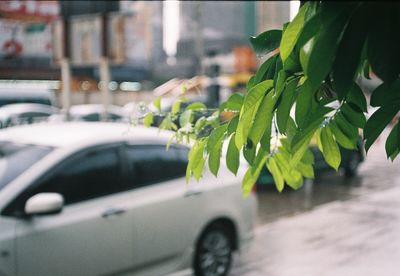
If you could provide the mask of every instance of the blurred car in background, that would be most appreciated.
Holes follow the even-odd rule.
[[[71,121],[80,121],[97,122],[102,120],[103,113],[105,112],[104,105],[100,104],[86,104],[82,105],[74,105],[70,107],[69,113]],[[113,105],[108,105],[106,114],[107,116],[106,121],[119,122],[128,122],[128,118],[127,114],[122,107]],[[67,121],[67,116],[64,114],[57,114],[49,118],[49,121],[54,122],[58,122]]]
[[[5,88],[1,87],[0,90],[0,107],[5,105],[19,103],[34,103],[46,105],[51,105],[56,106],[56,98],[54,92],[51,90],[33,88],[31,89],[23,88],[25,89],[19,88]]]
[[[229,172],[222,163],[218,179],[206,170],[199,183],[192,181],[186,184],[185,175],[189,148],[184,145],[172,145],[167,152],[166,147],[172,133],[154,128],[132,127],[127,133],[126,124],[76,122],[72,123],[42,124],[15,127],[3,130],[0,134],[0,275],[59,275],[113,275],[127,273],[138,275],[163,275],[192,267],[196,275],[226,275],[231,265],[233,252],[241,250],[248,246],[252,238],[256,215],[256,199],[253,193],[246,199],[242,198],[241,183],[246,167],[240,167],[237,178]]]
[[[0,128],[4,128],[17,125],[26,124],[30,124],[40,122],[47,121],[48,117],[59,112],[58,108],[49,105],[30,103],[18,103],[16,104],[10,104],[0,107]]]

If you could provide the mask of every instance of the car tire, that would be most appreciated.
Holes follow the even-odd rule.
[[[220,225],[216,225],[208,228],[202,235],[197,243],[194,261],[194,272],[196,276],[224,276],[228,274],[232,262],[233,244],[231,231]]]
[[[357,175],[357,173],[358,167],[361,161],[360,159],[360,155],[357,153],[352,153],[344,169],[345,177],[350,178],[351,178]]]

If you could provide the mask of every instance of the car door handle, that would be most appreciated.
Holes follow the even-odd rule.
[[[102,213],[102,215],[100,215],[104,218],[107,218],[111,216],[115,216],[120,215],[126,212],[126,210],[121,208],[111,208]]]
[[[197,190],[188,190],[190,191],[186,191],[184,195],[184,197],[198,196],[199,195],[203,193],[203,191]]]

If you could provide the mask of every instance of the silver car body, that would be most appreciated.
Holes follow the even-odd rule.
[[[162,275],[191,268],[196,243],[204,230],[213,222],[223,219],[231,222],[236,233],[237,248],[239,252],[248,246],[253,237],[253,231],[256,214],[256,197],[252,194],[244,200],[241,190],[241,181],[246,167],[240,167],[237,177],[227,171],[225,164],[221,164],[218,179],[206,170],[201,181],[191,180],[189,184],[182,178],[80,202],[64,206],[62,213],[24,218],[0,215],[0,275]],[[119,142],[133,144],[167,144],[171,134],[166,131],[140,127],[130,127],[126,124],[110,123],[62,123],[58,124],[44,124],[16,127],[0,131],[0,141],[12,141],[18,143],[51,146],[55,149],[0,190],[0,212],[19,194],[25,190],[36,180],[68,157],[88,147]],[[107,211],[122,208],[127,211],[120,216],[102,217]]]

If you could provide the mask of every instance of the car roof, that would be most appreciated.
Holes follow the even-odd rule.
[[[100,104],[85,104],[81,105],[75,105],[71,106],[70,111],[72,114],[77,115],[85,115],[91,113],[102,113],[104,110],[104,105]],[[109,113],[123,113],[123,108],[118,106],[113,105],[109,105],[107,108]]]
[[[0,107],[0,114],[20,113],[23,112],[45,112],[54,113],[58,111],[58,109],[52,106],[42,104],[30,103],[16,103],[14,104],[10,104]]]
[[[48,98],[52,96],[53,92],[53,91],[45,89],[41,89],[33,88],[29,89],[15,88],[5,88],[1,87],[0,90],[0,98],[15,98],[36,97],[44,97]]]
[[[167,143],[172,136],[172,132],[164,130],[161,131],[157,128],[149,128],[141,126],[131,126],[127,123],[91,122],[62,122],[60,123],[45,123],[13,127],[6,129],[0,131],[0,141],[12,141],[18,143],[42,145],[56,147],[66,147],[80,144],[93,145],[116,141],[131,141],[155,143]]]

